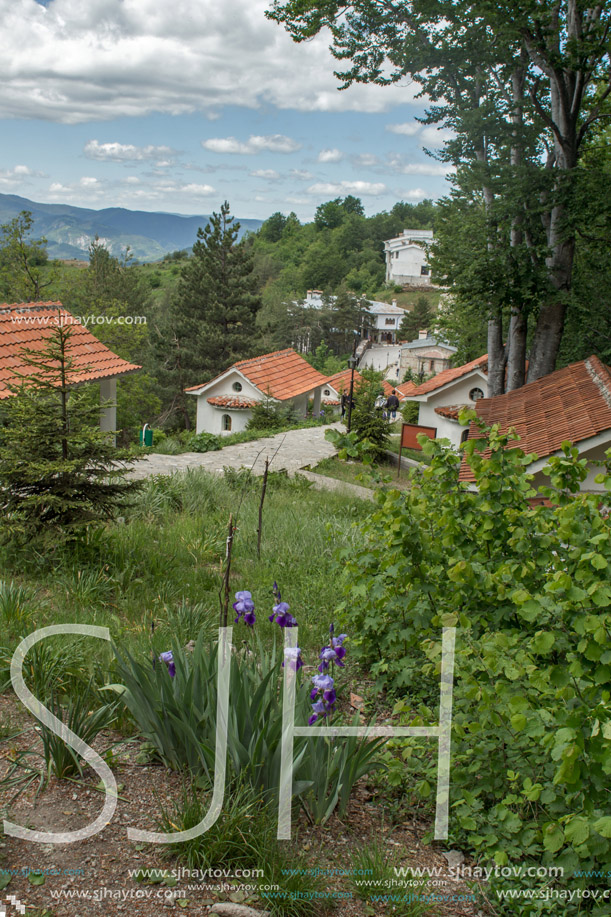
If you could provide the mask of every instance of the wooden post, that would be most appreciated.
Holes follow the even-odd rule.
[[[269,464],[269,459],[266,457],[263,477],[261,495],[259,506],[258,520],[257,541],[257,555],[260,560],[261,553],[263,507],[266,492]]]

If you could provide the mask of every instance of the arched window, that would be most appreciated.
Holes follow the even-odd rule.
[[[465,443],[468,438],[469,434],[469,427],[467,427],[463,432],[461,436],[461,443]]]
[[[238,381],[237,381],[232,384],[232,389],[236,392],[241,392],[243,387],[242,388],[242,384]]]
[[[232,419],[230,415],[224,414],[222,417],[222,431],[231,431],[232,427]]]
[[[481,389],[476,387],[469,392],[469,396],[470,400],[475,401],[479,400],[484,398],[484,393]]]

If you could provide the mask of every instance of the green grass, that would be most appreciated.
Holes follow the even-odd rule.
[[[113,639],[136,655],[151,654],[151,630],[154,623],[154,647],[157,652],[167,649],[175,633],[187,642],[202,625],[214,633],[219,621],[219,593],[229,513],[237,520],[230,593],[247,588],[253,593],[261,638],[270,641],[273,629],[267,620],[272,608],[271,586],[276,579],[300,626],[299,641],[304,653],[317,654],[325,641],[334,610],[339,601],[335,555],[338,548],[352,545],[359,537],[352,525],[372,508],[350,496],[312,491],[303,479],[292,481],[282,475],[271,476],[264,507],[261,559],[257,558],[256,541],[261,479],[240,474],[221,479],[199,470],[186,474],[147,480],[133,506],[125,512],[124,521],[93,532],[79,543],[38,550],[31,546],[18,550],[5,545],[0,552],[6,582],[3,635],[0,641],[0,683],[6,680],[9,656],[20,638],[35,628],[50,624],[80,622],[108,626]],[[99,639],[61,636],[49,638],[40,647],[48,656],[46,668],[70,670],[69,680],[85,681],[94,674],[97,682],[113,680],[113,658],[109,645]],[[241,640],[243,624],[235,625],[234,641]]]
[[[335,457],[331,457],[322,461],[312,470],[316,473],[342,481],[370,489],[376,489],[380,486],[389,486],[404,489],[407,485],[407,474],[403,470],[401,478],[397,479],[397,468],[389,462],[377,466],[377,472],[383,477],[380,485],[371,476],[371,467],[360,462],[354,461],[343,461]]]
[[[402,452],[402,456],[409,458],[421,463],[430,464],[430,458],[422,452],[417,450],[407,448],[403,448]],[[399,451],[399,435],[392,435],[389,442],[388,449],[398,455]]]

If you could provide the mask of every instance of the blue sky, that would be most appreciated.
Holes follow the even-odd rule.
[[[368,214],[389,208],[398,200],[415,201],[448,193],[445,166],[426,155],[424,149],[440,148],[444,133],[418,123],[425,107],[409,83],[389,87],[357,86],[339,93],[325,36],[301,45],[293,44],[282,28],[264,19],[264,0],[45,0],[0,0],[0,24],[5,52],[0,60],[0,118],[3,142],[0,148],[0,192],[18,194],[41,202],[63,202],[96,209],[112,206],[195,214],[212,212],[227,198],[236,216],[264,219],[275,211],[295,211],[302,221],[311,219],[319,202],[351,193],[361,198]]]

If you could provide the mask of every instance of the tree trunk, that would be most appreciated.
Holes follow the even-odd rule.
[[[508,350],[506,388],[507,393],[525,385],[525,377],[527,326],[527,318],[523,309],[516,306],[512,310],[510,321],[507,345]]]
[[[488,321],[488,397],[494,397],[504,393],[506,357],[503,338],[502,316],[500,312],[495,316],[490,317]]]

